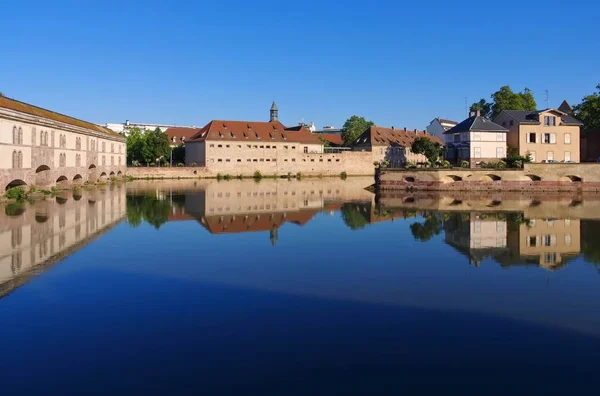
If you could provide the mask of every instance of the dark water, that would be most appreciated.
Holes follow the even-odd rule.
[[[3,208],[0,218],[0,378],[3,394],[370,394],[574,394],[597,392],[600,346],[600,198],[595,196],[464,195],[402,194],[377,197],[363,189],[371,180],[311,180],[140,182],[72,193],[41,202]]]

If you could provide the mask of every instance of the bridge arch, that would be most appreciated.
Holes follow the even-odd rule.
[[[35,184],[40,186],[44,186],[50,184],[52,184],[54,180],[53,179],[51,173],[51,168],[47,165],[44,164],[37,167],[35,173],[36,173],[35,178]]]
[[[415,182],[415,177],[411,176],[406,176],[402,179],[406,182],[411,183]]]
[[[107,177],[107,176],[106,172],[102,172],[100,175],[99,180],[104,181],[106,181]]]
[[[463,178],[457,175],[447,175],[442,178],[442,182],[447,183],[461,181],[463,180]]]
[[[122,174],[122,171],[118,171],[117,174],[117,176],[122,176],[123,172]]]
[[[582,182],[582,178],[578,176],[574,175],[567,175],[561,178],[560,177],[560,181],[567,182]]]
[[[115,176],[115,172],[113,171],[112,170],[109,174],[109,176]]]
[[[495,174],[487,174],[483,176],[481,180],[485,182],[497,181],[501,181],[501,177]]]
[[[92,169],[96,168],[96,165],[95,164],[91,164],[88,168],[88,169]]]
[[[58,177],[56,181],[57,184],[65,184],[66,181],[68,184],[68,178],[66,176],[62,175]]]
[[[5,191],[15,187],[26,186],[27,184],[26,182],[20,179],[14,179],[16,180],[12,180],[5,188]]]
[[[75,184],[79,184],[83,183],[83,178],[80,174],[76,174],[73,178],[73,183]]]
[[[539,176],[534,174],[527,174],[526,177],[532,181],[540,181],[543,179]]]

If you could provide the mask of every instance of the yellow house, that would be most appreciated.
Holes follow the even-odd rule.
[[[517,149],[518,154],[525,156],[530,153],[533,162],[580,162],[580,128],[583,124],[571,115],[555,109],[536,111],[504,110],[494,119],[495,123],[501,125],[509,130],[507,137],[507,144],[509,148]]]

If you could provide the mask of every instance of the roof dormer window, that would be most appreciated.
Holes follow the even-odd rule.
[[[221,133],[223,132],[219,132],[219,136],[222,138],[225,136]]]
[[[232,132],[230,132],[231,137],[234,138],[237,136]]]
[[[227,123],[223,122],[222,126],[223,124],[223,128],[227,129]]]

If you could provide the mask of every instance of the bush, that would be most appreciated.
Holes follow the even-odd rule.
[[[177,162],[177,167],[182,167],[185,165],[181,162],[179,162],[178,164]]]
[[[218,181],[222,180],[223,177],[219,172],[216,177]]]
[[[155,163],[153,162],[152,161],[149,165],[151,166],[149,167],[155,167]]]
[[[26,193],[24,188],[22,187],[13,187],[6,191],[6,194],[5,194],[8,199],[13,199],[19,201],[23,200],[25,197]]]
[[[503,161],[499,161],[497,164],[497,167],[500,169],[505,169],[507,167],[507,163]]]
[[[461,163],[461,167],[466,168],[468,168],[470,165],[469,161],[463,160]]]
[[[342,180],[346,180],[347,178],[347,174],[344,170],[342,173],[341,171],[340,177]]]
[[[189,165],[192,167],[196,167],[197,166],[196,162],[193,162]]]
[[[240,175],[237,175],[237,179],[241,179],[239,180],[243,179],[243,175],[242,174],[238,174]]]
[[[230,180],[232,178],[231,175],[227,174],[224,176],[224,180]]]
[[[446,160],[445,159],[442,163],[442,167],[445,168],[450,168],[451,166],[450,162]]]
[[[35,184],[31,184],[29,189],[29,193],[33,193],[37,191],[37,188]]]
[[[171,165],[167,162],[164,162],[163,165],[163,167],[168,167]]]
[[[263,176],[260,171],[256,170],[258,171],[255,171],[253,177],[255,180],[259,180],[263,178]]]
[[[299,171],[296,175],[296,179],[299,180],[303,179],[302,178],[302,175]]]
[[[409,161],[406,164],[406,168],[411,169],[413,169],[417,167],[417,164],[415,162]]]

